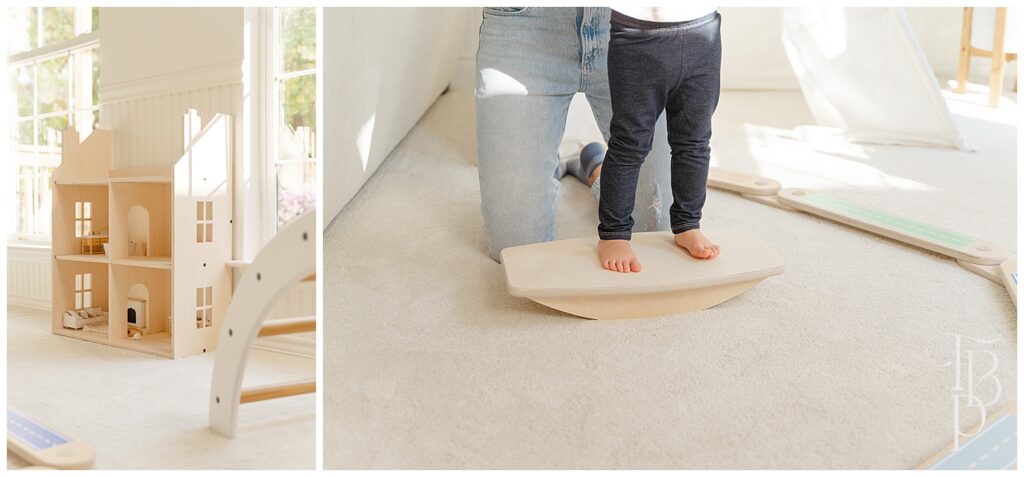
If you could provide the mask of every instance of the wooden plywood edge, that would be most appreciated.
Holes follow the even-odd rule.
[[[538,297],[528,297],[532,300],[554,309],[585,318],[599,320],[643,318],[679,314],[703,310],[733,298],[759,283],[762,279],[744,281],[704,288],[637,294],[609,294],[588,296]]]
[[[707,182],[708,186],[711,187],[751,195],[776,195],[781,188],[781,184],[775,180],[767,178],[719,168],[715,167],[710,167]]]

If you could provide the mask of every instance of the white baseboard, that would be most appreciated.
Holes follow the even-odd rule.
[[[41,299],[29,297],[13,296],[7,296],[7,305],[38,310],[47,311],[47,312],[51,311],[51,304],[50,300]]]
[[[316,353],[316,349],[315,338],[304,337],[303,335],[282,335],[262,338],[258,338],[252,348],[276,352],[315,359]]]

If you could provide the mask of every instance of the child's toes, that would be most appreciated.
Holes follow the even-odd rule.
[[[641,271],[641,267],[639,262],[637,259],[633,259],[629,261],[630,269],[633,272],[639,272]]]

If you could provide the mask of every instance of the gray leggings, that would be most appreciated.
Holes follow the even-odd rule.
[[[612,111],[609,146],[602,168],[598,231],[601,239],[630,239],[633,226],[632,215],[639,171],[652,146],[656,120],[664,110],[666,114],[669,145],[671,149],[671,179],[673,202],[669,210],[672,232],[679,233],[700,227],[701,211],[705,202],[713,115],[719,101],[721,56],[720,16],[717,12],[691,21],[676,23],[647,22],[619,14],[613,10],[607,62]]]

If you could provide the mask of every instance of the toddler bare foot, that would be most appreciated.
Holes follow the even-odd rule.
[[[598,245],[599,258],[603,268],[612,271],[627,273],[632,272],[641,272],[641,267],[639,261],[634,253],[628,240],[599,240]]]
[[[713,259],[718,256],[720,252],[720,248],[701,233],[700,229],[692,229],[675,235],[674,240],[677,245],[687,250],[689,254],[695,258],[702,259]]]

